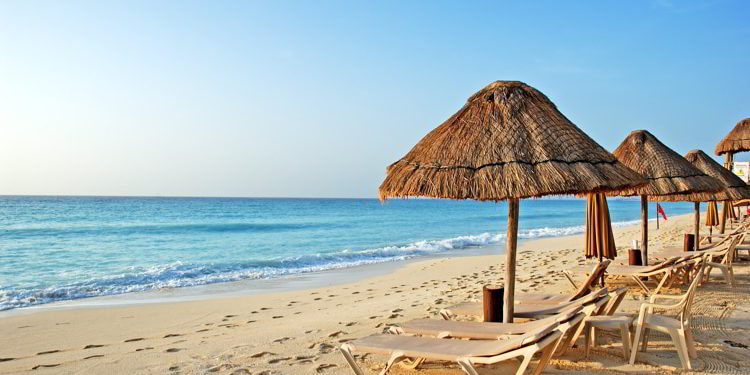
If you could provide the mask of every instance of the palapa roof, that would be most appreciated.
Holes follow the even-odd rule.
[[[750,118],[746,118],[746,119],[739,121],[733,129],[716,146],[716,155],[721,155],[725,153],[733,153],[745,151],[750,151]]]
[[[608,191],[642,185],[646,182],[641,176],[622,165],[608,152],[567,119],[545,95],[524,83],[516,81],[496,81],[474,94],[459,111],[424,137],[402,158],[387,168],[387,176],[380,188],[380,198],[418,196],[457,199],[468,199],[497,201],[507,199]]]
[[[663,197],[674,194],[686,194],[700,192],[715,192],[722,189],[722,184],[695,167],[684,158],[658,140],[655,136],[645,130],[638,130],[630,133],[613,153],[616,158],[624,164],[642,175],[650,182],[646,186],[623,190],[614,195],[630,196],[635,195],[648,195],[650,200],[668,200]]]
[[[688,196],[680,195],[671,196],[664,200],[691,201],[713,201],[736,200],[750,198],[750,187],[739,177],[721,165],[708,155],[700,150],[691,150],[684,157],[697,168],[708,175],[716,179],[725,188],[720,191],[715,193],[695,193]]]

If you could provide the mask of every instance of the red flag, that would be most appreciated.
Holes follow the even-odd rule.
[[[657,212],[658,214],[662,215],[662,216],[666,222],[667,219],[667,216],[664,211],[662,206],[661,206],[658,202],[656,206]]]

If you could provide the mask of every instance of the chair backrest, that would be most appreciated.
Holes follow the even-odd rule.
[[[612,315],[614,314],[626,295],[628,288],[626,287],[621,287],[609,293],[610,299],[609,303],[607,305],[605,312],[606,315]]]
[[[607,259],[600,262],[596,265],[587,278],[576,291],[567,301],[573,301],[578,299],[588,294],[596,287],[598,282],[608,266],[612,261]]]
[[[679,256],[675,256],[668,259],[663,262],[656,265],[654,265],[647,269],[642,271],[643,272],[650,272],[669,267],[682,258]]]
[[[728,248],[726,253],[721,263],[730,266],[732,265],[734,258],[736,254],[736,246],[744,241],[745,235],[746,234],[742,234],[735,237]]]
[[[704,272],[708,256],[706,253],[702,258],[699,264],[699,270],[690,284],[690,285],[684,299],[683,298],[681,311],[679,315],[680,319],[683,323],[688,323],[690,319],[691,315],[691,307],[695,296],[697,291],[698,286],[701,282],[703,278]]]

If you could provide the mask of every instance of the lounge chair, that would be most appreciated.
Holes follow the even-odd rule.
[[[603,288],[580,299],[569,305],[559,308],[555,314],[550,316],[539,315],[540,320],[518,323],[504,323],[423,319],[418,319],[407,322],[393,328],[393,333],[403,333],[427,336],[475,339],[496,339],[511,335],[519,334],[554,320],[559,320],[564,314],[568,314],[572,311],[579,311],[583,313],[582,318],[607,313],[612,307],[612,295],[608,295],[607,289]],[[562,338],[561,352],[563,353],[576,342],[582,331],[579,320],[571,324],[573,329]]]
[[[568,295],[564,294],[544,294],[540,293],[522,294],[516,295],[514,299],[514,305],[523,305],[521,315],[516,310],[515,317],[522,317],[533,315],[533,310],[546,310],[543,306],[536,305],[556,305],[567,304],[588,294],[597,287],[597,283],[611,262],[610,260],[605,260],[596,264],[582,284],[577,287],[570,276],[567,272],[565,274],[569,281],[573,284],[576,289],[574,293]],[[467,301],[451,306],[443,310],[452,313],[460,315],[476,315],[481,316],[483,307],[482,302],[472,301]],[[552,309],[552,314],[560,310]]]
[[[670,280],[675,270],[674,264],[682,257],[672,257],[656,265],[644,266],[634,266],[616,265],[608,267],[606,274],[606,279],[621,279],[625,278],[633,281],[646,292],[647,295],[656,294],[659,292],[666,282]],[[659,281],[653,291],[652,291],[641,278],[652,278]]]
[[[737,244],[742,242],[745,236],[744,234],[734,238],[734,239],[728,248],[721,252],[709,253],[706,263],[705,276],[705,282],[709,279],[711,272],[714,268],[719,269],[722,273],[727,283],[733,287],[735,286],[733,271],[733,261],[735,257]],[[714,260],[721,258],[719,262]]]
[[[537,303],[517,304],[514,305],[514,318],[541,319],[551,315],[557,314],[573,306],[579,305],[590,299],[594,299],[607,294],[607,289],[603,288],[599,290],[575,301],[558,304],[541,304]],[[477,317],[483,319],[483,305],[479,302],[464,302],[442,309],[439,314],[446,320],[450,320],[459,315],[465,315]]]
[[[493,364],[520,357],[524,358],[515,374],[522,375],[530,364],[535,353],[543,353],[533,373],[537,375],[541,373],[551,357],[565,330],[570,328],[563,322],[551,322],[550,324],[538,327],[526,333],[503,340],[464,340],[384,334],[370,336],[342,344],[340,350],[356,375],[365,375],[354,359],[353,352],[361,352],[391,355],[380,375],[385,375],[395,364],[408,358],[457,362],[464,372],[471,375],[478,375],[475,364]],[[580,318],[582,313],[572,316],[571,320]]]
[[[698,285],[702,278],[706,263],[702,261],[697,275],[693,279],[686,293],[681,295],[663,295],[655,294],[650,297],[649,301],[641,304],[638,319],[635,326],[635,334],[629,363],[634,365],[637,354],[639,343],[641,344],[641,351],[646,351],[649,331],[653,329],[668,334],[672,339],[684,368],[689,370],[693,368],[689,359],[698,357],[694,345],[691,328],[691,307]],[[654,309],[678,312],[677,318],[654,314]],[[657,304],[657,300],[670,300],[675,302],[671,304]]]

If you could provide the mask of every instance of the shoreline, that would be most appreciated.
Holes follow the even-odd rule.
[[[391,273],[411,263],[444,258],[470,257],[490,255],[503,255],[505,250],[505,241],[493,244],[456,249],[438,253],[359,265],[293,274],[276,277],[219,282],[190,286],[163,288],[132,292],[63,300],[27,306],[0,311],[0,319],[6,317],[33,314],[39,312],[66,310],[84,308],[102,308],[124,306],[134,306],[207,300],[218,298],[226,298],[309,289],[350,283]],[[582,235],[582,233],[560,236],[546,236],[530,239],[519,239],[518,246],[519,250],[538,241],[553,239],[563,240]],[[639,226],[635,221],[613,222],[613,231],[626,228]],[[693,214],[683,214],[673,217],[677,218]],[[649,223],[653,222],[657,219],[649,219]]]

